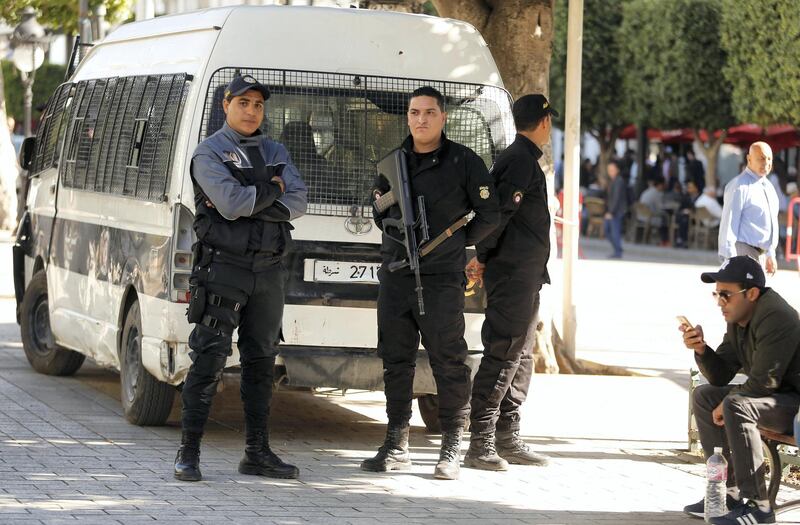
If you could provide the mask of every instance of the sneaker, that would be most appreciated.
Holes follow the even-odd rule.
[[[757,504],[753,501],[749,501],[744,504],[740,504],[724,516],[720,517],[711,518],[710,523],[714,525],[743,525],[772,524],[776,523],[775,512],[771,509],[765,512],[760,510]]]
[[[704,519],[704,499],[702,499],[698,502],[687,506],[683,509],[685,513],[695,518]],[[728,511],[734,510],[739,505],[741,505],[741,501],[735,499],[729,495],[726,495],[726,507]]]

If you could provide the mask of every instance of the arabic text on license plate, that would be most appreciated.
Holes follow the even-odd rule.
[[[380,263],[373,263],[334,261],[326,261],[316,260],[314,263],[314,280],[320,282],[345,282],[378,283],[377,273],[380,267]]]

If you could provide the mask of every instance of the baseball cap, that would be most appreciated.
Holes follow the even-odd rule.
[[[766,284],[765,276],[762,268],[758,261],[748,256],[735,256],[723,262],[720,268],[717,272],[706,272],[701,274],[701,280],[706,283],[722,282],[727,283],[741,283],[748,287],[753,287],[764,288]]]
[[[250,90],[254,90],[260,92],[263,96],[265,101],[270,98],[270,93],[267,87],[259,82],[251,75],[243,75],[234,77],[225,90],[224,96],[227,101],[234,97],[239,96]]]
[[[521,97],[514,102],[513,106],[513,110],[514,115],[524,115],[527,120],[536,121],[549,114],[558,117],[559,113],[552,107],[546,97],[541,94],[529,94]]]

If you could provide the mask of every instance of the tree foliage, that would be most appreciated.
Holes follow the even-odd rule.
[[[614,128],[621,128],[627,123],[623,109],[624,93],[621,87],[622,77],[621,64],[619,58],[619,46],[616,40],[616,34],[622,22],[622,10],[623,0],[584,0],[581,95],[581,122],[583,130],[598,135]],[[555,8],[555,29],[550,79],[551,101],[561,114],[556,124],[563,126],[565,100],[566,78],[567,18],[568,10],[568,0],[557,0]]]
[[[32,117],[35,122],[39,114],[36,108],[44,105],[59,85],[64,82],[65,66],[44,63],[36,72],[33,88]],[[23,89],[19,71],[10,61],[1,61],[4,83],[7,115],[12,117],[19,123],[24,119],[23,97]]]
[[[728,55],[727,63],[724,68],[724,75],[733,88],[733,110],[740,121],[756,123],[763,126],[779,123],[789,123],[800,126],[800,7],[797,0],[723,0],[722,33],[722,44]]]
[[[623,8],[623,22],[618,35],[623,69],[622,88],[626,95],[628,115],[632,121],[665,129],[682,128],[723,129],[735,123],[731,108],[731,83],[721,74],[726,62],[726,55],[720,44],[720,13],[722,5],[720,0],[673,0],[669,2],[654,0],[630,0]]]
[[[78,34],[79,0],[1,0],[0,5],[0,18],[13,27],[19,22],[23,9],[28,6],[34,7],[37,12],[37,19],[43,27],[70,35]],[[100,6],[105,6],[106,10],[105,19],[110,23],[115,24],[128,15],[131,0],[89,0],[89,6],[90,12]]]

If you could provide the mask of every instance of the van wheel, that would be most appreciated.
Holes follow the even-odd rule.
[[[142,325],[139,303],[135,301],[128,310],[123,327],[120,353],[121,401],[126,418],[131,423],[143,426],[162,425],[166,422],[173,404],[175,389],[170,385],[159,381],[144,368],[141,355]]]
[[[26,357],[33,369],[42,374],[61,376],[73,375],[81,366],[85,359],[83,354],[60,347],[56,344],[50,328],[46,275],[44,271],[38,271],[32,278],[25,290],[20,310],[21,337]]]
[[[417,398],[417,404],[424,423],[427,430],[432,433],[441,433],[441,424],[439,418],[439,402],[438,395],[432,394],[426,394]],[[464,421],[464,430],[468,433],[470,426],[469,414]]]
[[[429,432],[436,433],[441,433],[441,427],[439,417],[439,404],[438,395],[430,394],[426,394],[417,398],[417,405],[426,428]]]

